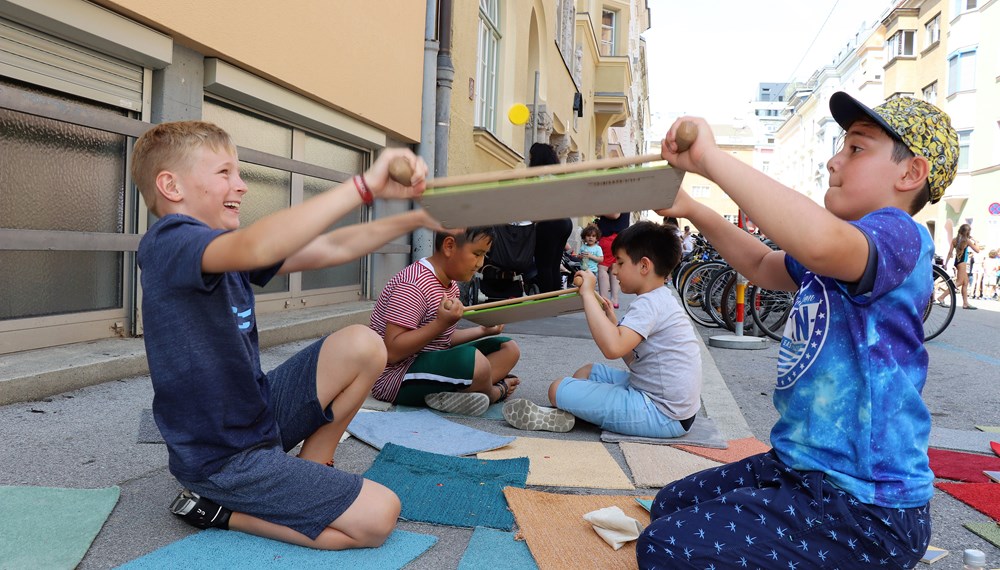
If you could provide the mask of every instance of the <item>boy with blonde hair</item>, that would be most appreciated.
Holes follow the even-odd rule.
[[[798,291],[782,340],[774,402],[780,416],[770,435],[772,451],[686,477],[662,489],[653,504],[650,524],[639,538],[637,552],[639,567],[703,568],[712,564],[770,568],[871,567],[888,565],[912,569],[926,550],[931,532],[929,504],[934,488],[927,452],[931,420],[920,393],[927,377],[927,353],[923,345],[922,315],[931,298],[933,243],[927,230],[910,217],[927,203],[939,201],[955,175],[959,141],[947,115],[924,101],[899,96],[871,109],[841,91],[830,98],[831,115],[846,132],[842,148],[826,163],[831,179],[823,207],[719,150],[706,122],[685,117],[674,124],[661,145],[664,160],[715,181],[782,250],[774,251],[681,191],[671,209],[658,213],[690,219],[735,269],[762,288]],[[693,121],[699,131],[693,146],[678,153],[675,137],[682,121]]]
[[[158,124],[136,140],[132,172],[149,210],[160,218],[141,239],[138,255],[143,293],[144,338],[154,391],[153,415],[167,445],[170,471],[187,489],[174,500],[170,511],[198,528],[228,528],[322,550],[379,546],[393,530],[401,506],[391,489],[329,466],[340,438],[384,366],[387,353],[379,337],[363,326],[351,326],[337,331],[306,348],[268,374],[261,370],[252,284],[263,285],[276,275],[342,264],[366,254],[394,238],[422,227],[440,227],[420,210],[323,233],[346,213],[376,198],[408,199],[421,194],[427,166],[406,149],[386,149],[368,171],[302,204],[272,214],[241,230],[239,213],[248,188],[241,177],[236,148],[227,133],[210,122],[188,121]],[[396,157],[407,159],[414,173],[409,187],[389,180],[387,164]],[[304,440],[298,458],[285,453]]]

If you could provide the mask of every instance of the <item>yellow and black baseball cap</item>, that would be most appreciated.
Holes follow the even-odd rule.
[[[948,115],[935,106],[923,100],[902,96],[890,99],[873,109],[869,108],[845,92],[837,92],[832,95],[829,103],[832,116],[845,131],[858,119],[864,118],[881,126],[890,136],[906,145],[915,155],[924,156],[929,162],[928,182],[930,189],[930,203],[937,203],[955,178],[959,153],[958,135],[952,126]]]

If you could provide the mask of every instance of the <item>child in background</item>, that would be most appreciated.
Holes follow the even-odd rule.
[[[442,411],[478,416],[484,413],[491,403],[502,401],[517,388],[520,379],[510,374],[520,355],[518,345],[510,338],[498,336],[504,325],[455,329],[464,309],[459,299],[458,282],[470,280],[482,266],[493,239],[493,228],[469,228],[459,233],[436,233],[434,255],[411,264],[391,279],[380,294],[371,316],[370,327],[383,337],[388,354],[388,364],[375,383],[372,393],[379,400],[410,406],[426,406]]]
[[[602,248],[597,244],[601,237],[599,228],[594,224],[588,224],[581,232],[581,238],[583,242],[580,249],[579,256],[582,261],[584,270],[589,271],[596,276],[598,271],[598,267],[604,258]]]
[[[600,299],[595,295],[596,277],[589,271],[578,272],[583,281],[580,290],[588,326],[597,345],[607,359],[622,358],[629,370],[621,370],[598,363],[584,365],[570,377],[554,381],[548,390],[549,400],[555,408],[541,407],[526,399],[513,400],[505,405],[503,411],[508,423],[519,429],[564,432],[570,430],[578,417],[608,430],[630,435],[660,438],[679,437],[689,430],[699,409],[702,382],[700,348],[690,321],[664,282],[680,258],[680,241],[672,227],[644,221],[628,227],[617,235],[610,248],[616,258],[611,270],[617,275],[623,292],[638,294],[619,322],[608,299]]]
[[[276,275],[348,263],[419,227],[441,228],[421,210],[327,231],[339,218],[375,198],[413,199],[423,191],[426,165],[406,149],[386,149],[368,171],[303,203],[266,216],[247,228],[240,228],[240,208],[249,189],[241,177],[235,145],[226,132],[210,122],[188,121],[156,125],[136,140],[132,160],[132,173],[148,209],[160,219],[142,236],[137,260],[142,273],[144,339],[154,392],[153,415],[168,449],[170,472],[188,488],[175,499],[170,510],[193,527],[231,529],[317,549],[377,548],[391,534],[400,511],[400,499],[387,487],[331,466],[339,441],[385,364],[385,348],[378,336],[363,326],[347,326],[308,346],[266,375],[261,369],[254,293],[251,284],[264,285]],[[388,163],[402,156],[414,171],[411,188],[389,180]],[[298,458],[286,453],[304,440]]]
[[[927,378],[928,355],[923,343],[923,314],[932,295],[933,242],[926,228],[911,217],[929,201],[938,202],[956,175],[959,139],[947,115],[926,101],[897,96],[872,110],[842,91],[830,97],[831,115],[846,132],[842,149],[827,162],[830,185],[823,208],[804,195],[786,187],[719,148],[706,121],[683,117],[671,128],[661,146],[662,157],[675,166],[715,181],[782,250],[774,251],[681,190],[671,208],[656,213],[688,218],[738,272],[763,288],[797,291],[780,350],[774,402],[780,417],[771,432],[772,451],[691,475],[662,489],[652,504],[651,521],[636,543],[639,568],[731,566],[770,568],[819,568],[914,567],[926,550],[931,535],[930,508],[934,478],[927,456],[931,417],[920,393]],[[675,138],[682,121],[693,121],[698,131],[693,146],[678,153]]]

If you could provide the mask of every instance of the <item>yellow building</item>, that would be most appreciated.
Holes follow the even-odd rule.
[[[645,69],[635,70],[646,55],[637,34],[648,27],[649,15],[645,0],[523,0],[517,1],[485,0],[479,3],[454,2],[451,44],[455,86],[450,103],[447,174],[451,175],[516,168],[526,163],[527,150],[533,142],[551,143],[566,163],[608,157],[608,129],[636,121],[645,100]],[[517,126],[507,119],[507,111],[514,104],[526,104],[532,111],[530,122]],[[642,148],[642,140],[628,142],[636,149]],[[631,131],[642,133],[641,126]]]
[[[683,186],[694,199],[710,208],[734,224],[738,221],[739,209],[735,202],[715,183],[697,174],[687,173],[683,182]],[[747,164],[754,166],[756,137],[750,128],[744,125],[716,124],[711,126],[719,148]],[[679,224],[680,229],[687,225],[692,225],[692,232],[697,230],[687,219],[680,219]]]

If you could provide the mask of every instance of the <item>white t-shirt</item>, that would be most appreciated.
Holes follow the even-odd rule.
[[[672,419],[683,420],[694,416],[700,408],[700,396],[702,385],[701,352],[690,321],[669,289],[664,286],[638,296],[630,305],[628,310],[618,323],[641,335],[644,340],[633,350],[634,358],[629,365],[631,385],[646,394],[662,412]]]

